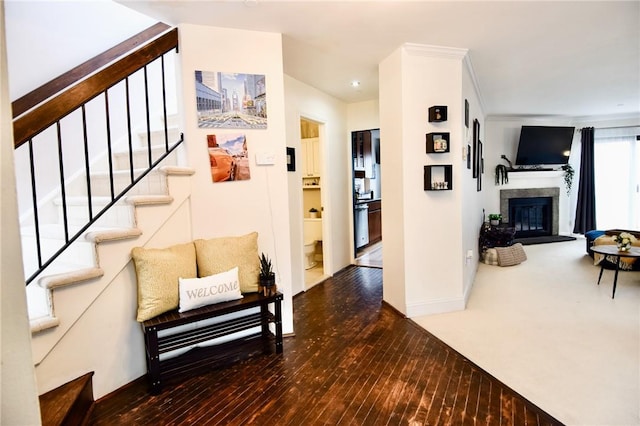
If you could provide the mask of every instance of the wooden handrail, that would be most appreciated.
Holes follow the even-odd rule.
[[[143,44],[171,28],[167,24],[159,22],[150,27],[89,60],[83,63],[12,102],[13,119],[19,116],[54,95],[64,90],[121,56],[136,49],[139,45]]]
[[[81,82],[14,120],[14,145],[16,149],[30,139],[83,104],[95,97],[150,62],[171,50],[178,48],[178,34],[177,29],[173,29],[141,48],[117,61]]]

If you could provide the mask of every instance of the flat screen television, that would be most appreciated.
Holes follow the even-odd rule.
[[[519,141],[515,164],[518,166],[529,166],[552,165],[567,164],[575,129],[575,127],[543,126],[522,126]]]

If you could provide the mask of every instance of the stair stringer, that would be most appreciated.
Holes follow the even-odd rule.
[[[96,267],[102,270],[103,274],[80,282],[69,282],[59,286],[52,285],[47,288],[51,292],[52,306],[51,318],[39,319],[45,323],[49,322],[55,327],[44,329],[32,335],[32,351],[34,365],[38,366],[50,353],[76,324],[91,305],[110,284],[113,280],[131,261],[131,248],[138,246],[143,246],[182,205],[187,202],[191,194],[191,176],[194,172],[191,168],[166,166],[161,168],[162,173],[166,175],[167,183],[167,191],[173,199],[172,203],[160,204],[137,203],[135,198],[131,198],[134,203],[134,232],[139,235],[134,238],[112,238],[102,233],[88,234],[95,244]],[[59,379],[54,387],[64,381]],[[132,279],[135,291],[135,275]],[[72,374],[66,380],[73,379]]]

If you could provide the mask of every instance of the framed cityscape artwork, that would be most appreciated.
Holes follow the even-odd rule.
[[[203,71],[195,71],[196,100],[198,127],[203,128],[259,129],[267,129],[267,106],[265,76],[253,74],[231,73]]]

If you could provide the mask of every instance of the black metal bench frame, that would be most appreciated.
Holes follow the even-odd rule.
[[[157,394],[161,391],[163,380],[168,377],[193,371],[213,363],[229,363],[252,355],[259,349],[264,353],[269,353],[275,338],[275,351],[278,355],[283,352],[282,318],[281,307],[283,295],[279,292],[267,297],[259,293],[244,294],[242,299],[210,305],[181,313],[175,310],[157,316],[142,323],[145,341],[147,370],[151,393]],[[259,307],[259,312],[220,321],[213,324],[206,324],[193,329],[179,331],[160,337],[158,332],[184,325],[250,309]],[[229,335],[260,326],[261,331],[226,342],[203,347],[193,346],[213,339]],[[161,360],[159,355],[186,347],[194,347],[182,354],[172,358]],[[275,336],[270,330],[269,323],[275,324]],[[274,313],[270,312],[268,308],[270,304],[274,304]]]

